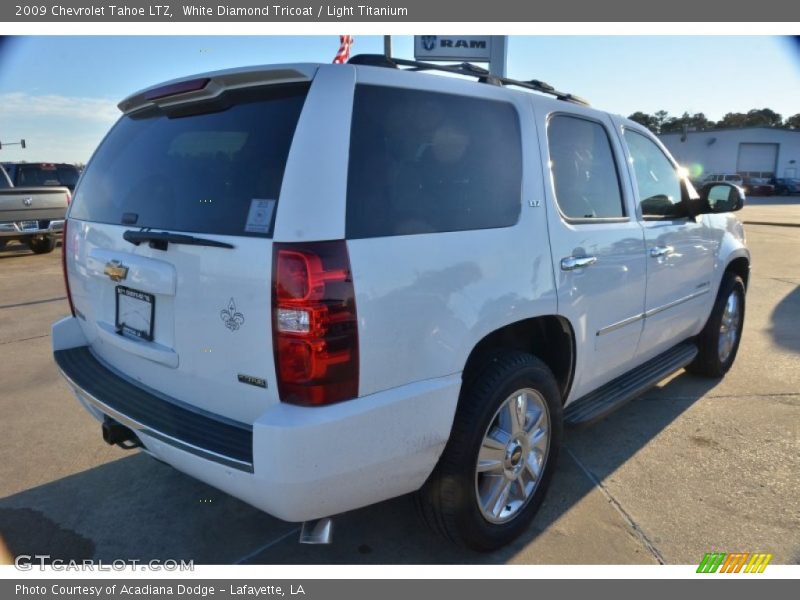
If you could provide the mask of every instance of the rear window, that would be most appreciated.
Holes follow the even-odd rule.
[[[355,92],[348,176],[346,234],[348,238],[360,238],[505,227],[517,223],[521,208],[521,144],[518,117],[513,105],[503,102],[439,93],[364,85],[358,85]]]
[[[308,88],[307,84],[246,90],[229,94],[206,110],[188,105],[179,114],[165,114],[158,108],[122,117],[90,161],[76,194],[69,217],[89,221],[184,232],[252,236],[269,236],[290,146]]]
[[[80,174],[76,166],[64,164],[21,164],[15,166],[14,173],[15,185],[19,187],[60,186],[65,186],[73,190]]]

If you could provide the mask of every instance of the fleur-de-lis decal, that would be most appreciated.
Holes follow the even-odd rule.
[[[221,310],[220,316],[226,327],[232,331],[238,330],[245,320],[244,315],[236,310],[235,300],[231,298],[226,309]]]

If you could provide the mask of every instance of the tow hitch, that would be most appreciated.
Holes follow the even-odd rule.
[[[102,424],[102,436],[104,441],[110,445],[116,445],[126,450],[136,449],[134,448],[142,447],[142,443],[136,435],[131,429],[112,419],[107,417]]]

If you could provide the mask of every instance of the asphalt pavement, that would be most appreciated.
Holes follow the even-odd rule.
[[[194,559],[196,563],[458,564],[462,563],[633,564],[697,564],[706,552],[770,552],[774,563],[800,563],[800,230],[791,227],[752,225],[746,227],[753,258],[744,335],[736,364],[724,380],[706,380],[681,372],[587,430],[569,430],[550,494],[531,528],[515,545],[489,556],[460,550],[425,529],[407,496],[338,516],[332,546],[297,545],[298,525],[279,521],[143,455],[103,444],[99,426],[79,406],[56,371],[50,352],[49,324],[68,313],[61,275],[60,246],[53,254],[36,256],[17,244],[0,252],[0,544],[10,555],[45,554],[64,559]],[[790,219],[797,206],[783,205],[769,218]]]
[[[747,198],[745,205],[740,213],[740,219],[746,224],[757,224],[781,226],[800,227],[800,196],[780,196],[760,197],[756,196]]]

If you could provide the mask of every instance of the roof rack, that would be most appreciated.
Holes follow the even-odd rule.
[[[399,58],[391,57],[380,54],[358,54],[348,60],[348,64],[375,66],[398,69],[402,66],[407,67],[412,71],[436,70],[467,76],[476,77],[479,82],[500,86],[514,86],[555,96],[557,99],[585,106],[590,106],[588,101],[578,96],[569,93],[557,91],[553,86],[535,79],[524,81],[493,75],[486,69],[467,62],[458,64],[442,65]]]

